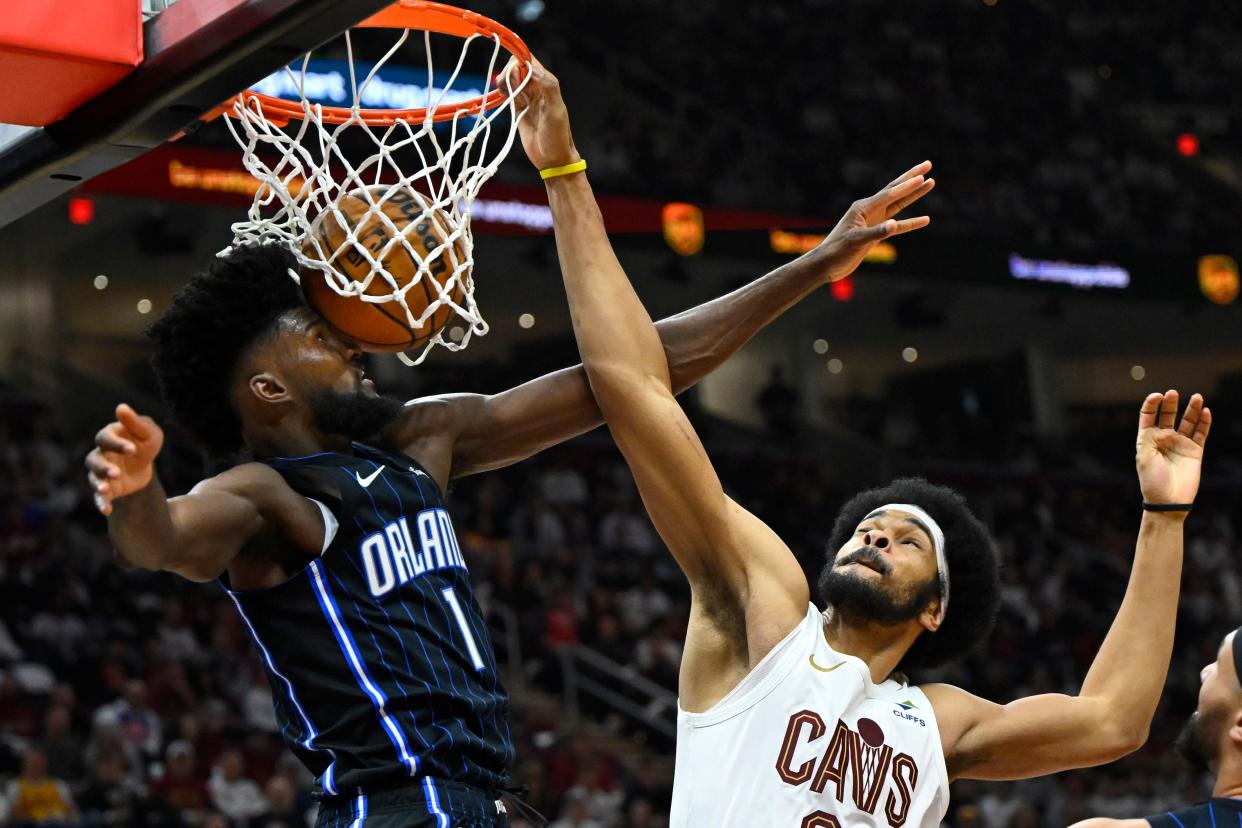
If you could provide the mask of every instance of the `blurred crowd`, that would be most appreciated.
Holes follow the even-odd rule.
[[[945,186],[936,195],[937,226],[981,237],[1020,241],[1024,247],[1106,257],[1137,246],[1156,248],[1231,243],[1229,226],[1239,195],[1176,150],[1175,134],[1204,128],[1204,154],[1223,153],[1238,125],[1241,17],[1227,0],[1198,4],[1192,16],[1175,4],[1104,3],[1064,7],[1027,0],[967,0],[893,8],[874,0],[789,0],[727,7],[705,0],[674,3],[641,0],[623,4],[550,3],[543,17],[522,29],[539,46],[570,50],[586,64],[606,67],[609,100],[628,99],[644,104],[610,107],[602,122],[577,136],[597,181],[611,190],[702,201],[714,205],[833,214],[832,204],[869,193],[910,164],[931,157]],[[1150,106],[1174,113],[1153,127]]]
[[[313,821],[312,779],[281,745],[260,663],[223,590],[162,575],[123,571],[113,564],[103,521],[92,509],[80,465],[91,435],[61,433],[55,413],[38,402],[16,399],[0,411],[0,825],[199,826],[214,828],[303,828]],[[514,700],[515,781],[530,787],[529,800],[559,828],[654,828],[666,824],[671,782],[671,743],[614,711],[586,704],[578,728],[558,708],[563,691],[556,656],[570,646],[585,645],[635,674],[675,690],[688,604],[687,586],[647,519],[620,457],[602,434],[594,434],[509,469],[462,481],[450,495],[455,522],[485,609],[507,608],[517,620],[525,691]],[[995,633],[980,652],[948,670],[915,679],[949,680],[998,701],[1032,693],[1077,690],[1124,591],[1139,514],[1135,485],[999,467],[937,477],[962,489],[1000,538],[1005,568],[1003,610]],[[1242,569],[1226,491],[1209,490],[1191,520],[1178,639],[1169,685],[1146,748],[1113,766],[1020,784],[955,783],[951,826],[1061,826],[1087,815],[1134,816],[1203,797],[1205,781],[1188,775],[1169,747],[1197,696],[1199,667],[1211,660],[1221,636],[1242,621]],[[822,565],[830,515],[846,495],[873,481],[803,452],[742,449],[705,432],[721,475],[733,496],[774,527],[794,550],[812,579]],[[166,480],[195,475],[164,468]]]

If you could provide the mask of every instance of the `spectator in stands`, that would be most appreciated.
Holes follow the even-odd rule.
[[[286,777],[276,774],[268,782],[265,789],[268,806],[267,811],[250,822],[250,828],[308,828],[308,823],[304,815],[299,812],[296,806],[294,787]]]
[[[10,782],[4,794],[10,823],[16,828],[38,825],[68,825],[76,821],[78,813],[68,787],[64,781],[48,776],[46,757],[37,749],[30,747],[23,756],[21,774]]]
[[[244,759],[240,751],[231,749],[224,752],[213,769],[208,784],[211,801],[216,809],[233,821],[243,823],[266,812],[269,806],[262,789],[256,782],[245,775]]]
[[[50,776],[68,780],[75,780],[82,777],[84,769],[82,754],[82,736],[72,731],[71,713],[67,707],[57,705],[49,708],[46,714],[43,736],[38,746],[46,758]]]
[[[174,811],[183,815],[189,822],[207,809],[209,802],[206,780],[199,771],[194,747],[189,741],[178,740],[169,744],[165,752],[165,765],[163,775],[151,784],[151,793]]]
[[[100,756],[95,762],[91,776],[78,798],[78,805],[85,824],[91,828],[124,828],[140,825],[147,809],[146,790],[126,777],[124,757],[120,754],[111,753]]]
[[[158,715],[146,705],[146,686],[141,680],[131,679],[125,683],[122,697],[98,709],[94,718],[94,727],[98,730],[118,730],[122,735],[123,739],[148,758],[154,758],[160,754],[162,727]]]

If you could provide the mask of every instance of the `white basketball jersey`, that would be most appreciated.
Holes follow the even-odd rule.
[[[845,828],[856,826],[938,826],[948,807],[949,786],[937,724],[929,701],[920,689],[890,679],[876,686],[863,660],[835,652],[825,641],[823,614],[811,605],[803,622],[779,643],[736,688],[710,710],[693,714],[679,709],[675,776],[670,828]]]

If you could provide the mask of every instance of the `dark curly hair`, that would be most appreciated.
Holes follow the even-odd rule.
[[[214,456],[234,454],[243,446],[241,421],[231,402],[229,385],[236,365],[246,349],[272,331],[281,314],[306,305],[300,289],[288,274],[297,265],[294,256],[283,244],[239,247],[194,276],[174,295],[171,307],[147,332],[156,345],[152,363],[164,401],[174,417]]]
[[[935,633],[926,632],[919,636],[897,666],[897,671],[905,673],[915,669],[935,667],[963,657],[990,634],[995,621],[1000,599],[999,557],[996,545],[989,531],[974,515],[963,497],[951,488],[933,484],[921,478],[901,478],[883,487],[860,492],[843,506],[834,523],[829,542],[829,556],[848,543],[858,525],[868,514],[889,503],[907,503],[918,505],[937,521],[945,535],[945,554],[950,576],[950,601],[943,623]]]

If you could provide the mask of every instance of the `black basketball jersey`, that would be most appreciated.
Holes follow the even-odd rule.
[[[1242,800],[1230,798],[1214,798],[1206,802],[1184,809],[1144,818],[1155,828],[1242,828]]]
[[[332,452],[266,460],[296,491],[318,502],[335,532],[319,557],[282,584],[266,590],[228,591],[259,649],[272,689],[277,719],[285,741],[314,774],[326,795],[345,795],[412,782],[425,776],[447,779],[489,790],[504,785],[513,750],[506,718],[507,696],[497,676],[495,656],[439,486],[418,463],[403,455],[355,443],[350,454]]]

